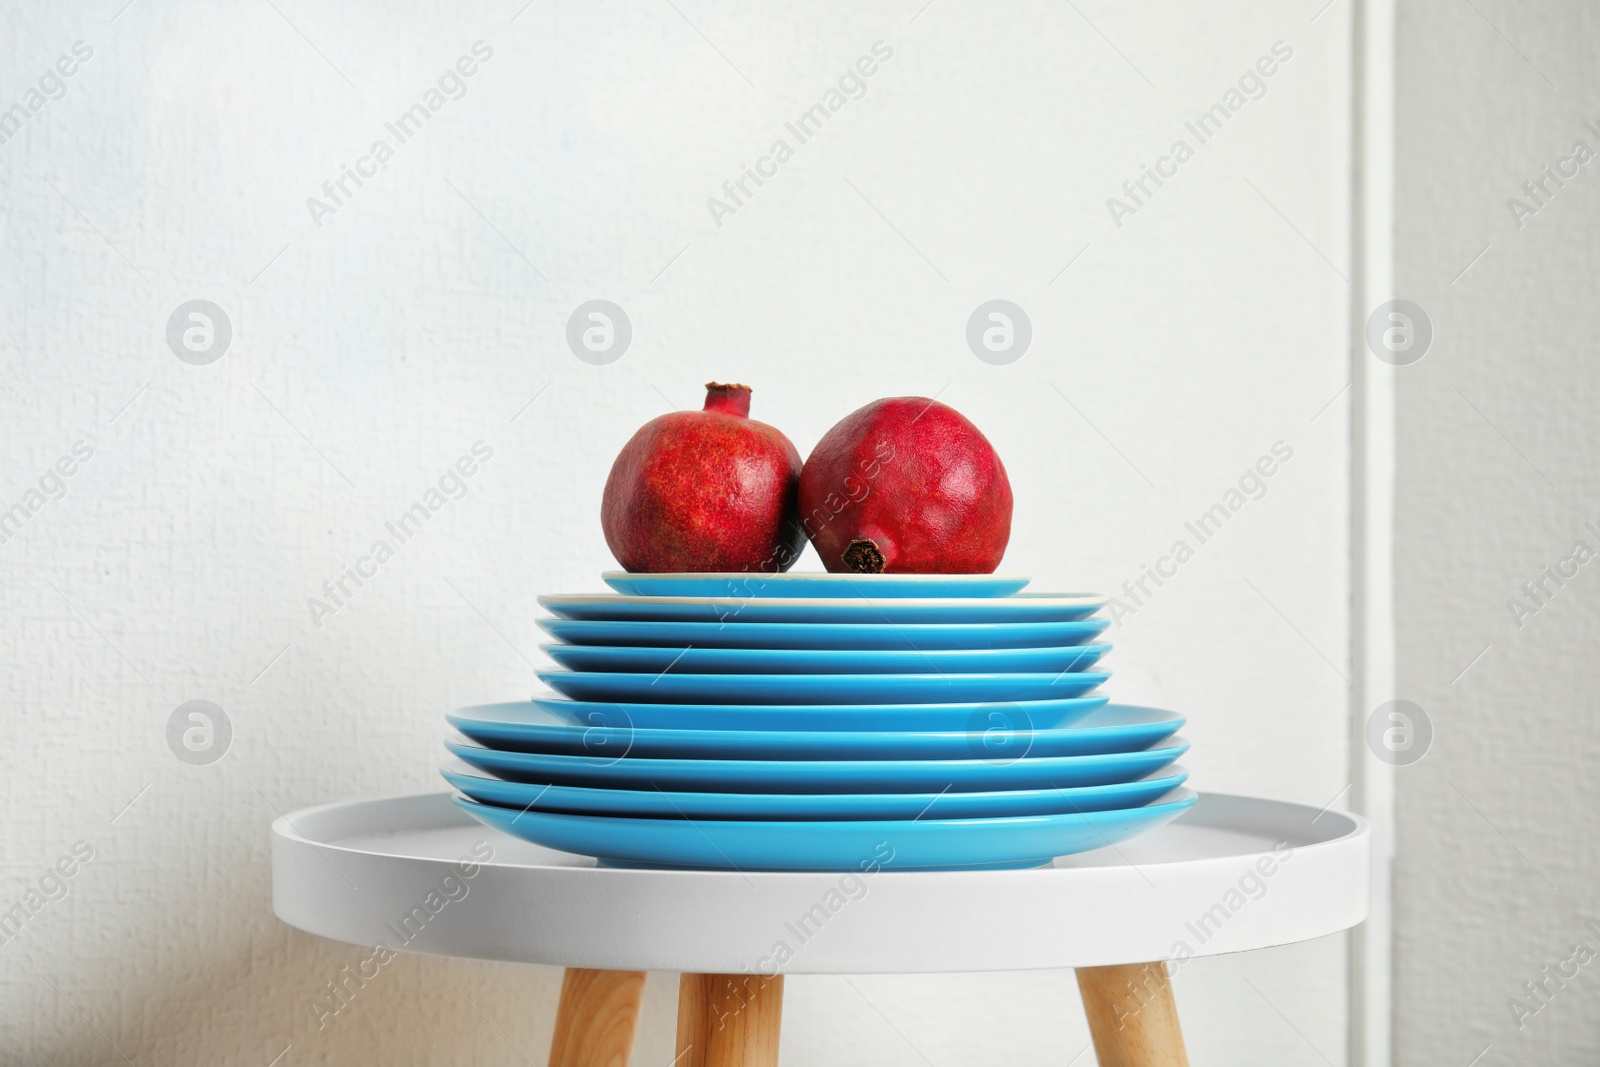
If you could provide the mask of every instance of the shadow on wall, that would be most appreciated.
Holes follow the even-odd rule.
[[[61,1043],[36,1050],[23,1062],[54,1067],[102,1067],[107,1063],[236,1065],[284,1067],[381,1063],[425,1067],[446,1063],[544,1063],[549,1046],[562,975],[560,968],[457,960],[399,953],[364,981],[349,978],[373,950],[320,938],[288,927],[272,916],[268,891],[237,897],[231,904],[231,932],[213,938],[212,923],[196,924],[200,900],[163,896],[160,907],[146,912],[143,931],[175,932],[150,951],[157,962],[120,982],[121,995],[113,1005],[67,979],[55,979],[60,996],[45,987],[47,1010],[74,1017],[57,1028]],[[346,975],[342,994],[335,1000],[329,986]],[[110,986],[108,975],[93,983],[98,990]]]

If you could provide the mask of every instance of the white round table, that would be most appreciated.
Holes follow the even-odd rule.
[[[645,970],[681,971],[677,1067],[768,1067],[775,1064],[783,975],[942,972],[1075,968],[1101,1066],[1186,1064],[1165,961],[1290,944],[1348,929],[1367,915],[1371,837],[1366,821],[1352,814],[1246,797],[1207,793],[1177,821],[1130,841],[1020,871],[897,872],[891,866],[833,874],[602,868],[592,859],[544,849],[483,827],[441,793],[316,806],[279,818],[272,825],[273,909],[282,920],[314,934],[384,950],[566,966],[550,1062],[553,1067],[622,1067],[627,1063]]]

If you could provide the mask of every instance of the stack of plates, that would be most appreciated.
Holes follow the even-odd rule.
[[[634,574],[604,574],[615,594],[540,597],[556,618],[539,622],[558,642],[541,647],[563,668],[539,675],[561,697],[462,709],[447,717],[465,738],[446,745],[459,761],[442,768],[460,806],[484,823],[550,848],[596,857],[608,865],[780,870],[895,870],[1032,867],[1062,855],[1110,845],[1169,821],[1196,801],[1175,761],[1189,746],[1175,735],[1184,719],[1168,711],[1107,703],[1101,597],[1020,592],[1028,579],[1002,575]]]

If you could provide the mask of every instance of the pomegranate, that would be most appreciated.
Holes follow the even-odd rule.
[[[804,528],[829,572],[888,573],[992,573],[999,565],[1009,539],[1014,498],[999,455],[977,427],[952,407],[921,396],[880,399],[854,412],[829,430],[811,453],[800,475],[799,502]]]
[[[630,572],[692,572],[783,571],[792,566],[804,546],[805,533],[798,522],[796,496],[801,460],[792,442],[775,427],[748,418],[751,390],[745,385],[709,383],[703,411],[669,413],[647,423],[628,441],[614,462],[603,493],[601,516],[606,542],[621,565]]]

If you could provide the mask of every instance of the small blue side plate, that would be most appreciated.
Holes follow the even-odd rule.
[[[1196,793],[1181,787],[1147,806],[1113,811],[983,819],[820,821],[759,821],[643,819],[557,814],[490,806],[457,796],[455,803],[486,825],[548,848],[595,857],[605,865],[751,870],[832,870],[875,873],[881,870],[1008,869],[1043,866],[1055,857],[1111,845],[1171,821],[1196,803]]]
[[[894,598],[716,597],[629,596],[608,594],[544,595],[537,602],[553,614],[570,619],[688,621],[727,623],[749,622],[889,624],[1062,622],[1089,618],[1108,602],[1105,596],[1024,592],[1008,596],[952,598]]]
[[[630,573],[610,570],[601,575],[606,584],[621,594],[638,596],[824,598],[996,597],[1016,593],[1029,583],[1028,576],[983,574],[856,574],[813,572]]]
[[[1083,696],[1107,680],[1107,672],[1073,671],[1056,673],[914,674],[694,674],[548,671],[538,674],[539,679],[563,694],[578,700],[603,701],[741,703],[815,703],[1017,701]]]
[[[564,698],[534,698],[531,703],[563,720],[589,727],[629,726],[636,728],[675,730],[905,731],[910,730],[961,732],[970,730],[974,721],[991,721],[995,713],[1011,716],[1038,729],[1067,726],[1110,700],[1102,694],[1082,697],[1033,701],[924,703],[764,704],[652,703],[569,700]]]
[[[791,649],[874,649],[897,650],[988,649],[1080,645],[1090,642],[1110,625],[1110,619],[1089,619],[1061,622],[897,624],[893,626],[871,623],[817,625],[804,623],[700,622],[585,620],[540,618],[536,623],[557,639],[571,644],[667,647]]]
[[[574,671],[704,674],[881,674],[928,673],[943,674],[1010,672],[1023,673],[1082,671],[1089,669],[1112,647],[1108,643],[1050,648],[906,651],[889,650],[662,648],[627,646],[544,644],[539,647],[560,665]]]

